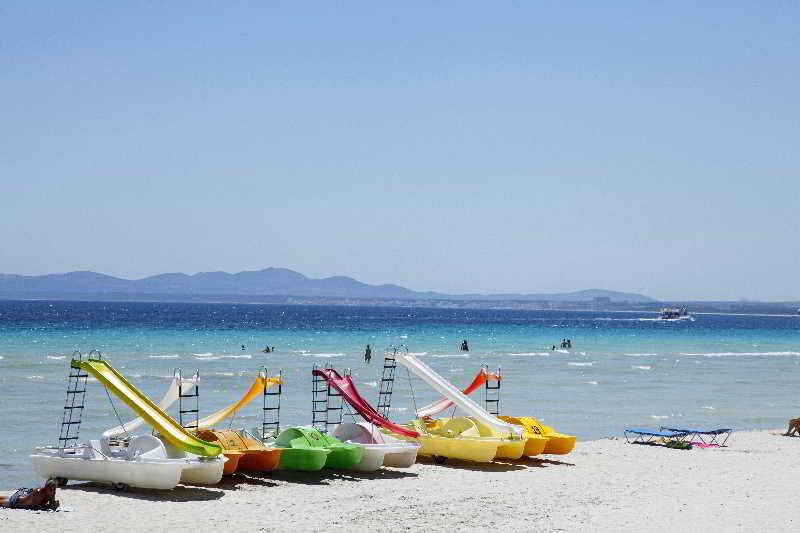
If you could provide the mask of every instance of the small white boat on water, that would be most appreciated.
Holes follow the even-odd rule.
[[[374,471],[383,466],[398,468],[408,468],[416,462],[417,453],[420,447],[419,443],[403,441],[380,431],[375,426],[365,422],[359,423],[343,423],[338,425],[333,432],[333,436],[342,441],[358,445],[364,448],[362,460],[354,469],[364,471]]]
[[[31,458],[35,472],[44,479],[56,479],[62,484],[71,479],[76,480],[110,483],[119,489],[134,487],[153,489],[170,489],[182,482],[192,484],[215,484],[221,479],[225,458],[221,456],[213,457],[196,457],[165,444],[159,438],[149,435],[135,436],[123,443],[112,444],[108,439],[97,440],[61,449],[54,447],[38,448]]]

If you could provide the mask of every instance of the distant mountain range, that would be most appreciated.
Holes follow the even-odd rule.
[[[69,299],[97,297],[106,300],[115,297],[125,300],[149,299],[178,301],[213,300],[223,296],[226,301],[247,301],[268,297],[287,297],[360,300],[426,300],[560,302],[568,303],[601,301],[612,303],[652,303],[657,301],[640,294],[594,289],[565,293],[541,294],[465,294],[455,295],[433,292],[418,292],[393,284],[370,285],[346,276],[337,276],[315,279],[286,268],[267,268],[259,271],[245,271],[233,274],[222,272],[206,272],[189,275],[181,273],[166,273],[135,280],[130,280],[88,271],[83,271],[35,276],[0,274],[0,298],[34,298]]]

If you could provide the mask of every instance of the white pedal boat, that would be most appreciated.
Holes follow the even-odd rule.
[[[374,471],[383,466],[398,468],[408,468],[416,462],[417,452],[420,447],[419,443],[403,441],[381,432],[374,426],[365,422],[358,423],[343,423],[338,425],[333,432],[333,436],[342,441],[358,445],[364,448],[364,453],[361,461],[354,470],[367,471]]]
[[[88,443],[62,449],[54,448],[39,448],[31,457],[34,469],[39,476],[45,479],[76,480],[111,483],[118,489],[133,487],[153,489],[171,489],[182,482],[192,484],[215,484],[221,479],[225,458],[221,456],[202,458],[183,452],[163,443],[160,439],[150,435],[132,437],[125,445],[111,445],[107,439],[93,440]]]

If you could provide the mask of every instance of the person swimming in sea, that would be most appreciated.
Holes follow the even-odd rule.
[[[271,353],[272,349],[271,351],[270,346],[267,345],[262,351],[264,353]]]

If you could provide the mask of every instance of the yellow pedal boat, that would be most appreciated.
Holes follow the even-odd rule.
[[[526,443],[526,449],[523,455],[536,455],[539,453],[562,455],[570,453],[574,448],[576,440],[575,436],[558,433],[551,427],[541,424],[537,419],[530,417],[522,417],[500,416],[498,418],[509,423],[522,427],[530,445],[530,452],[536,452],[530,454]],[[535,451],[536,448],[541,446],[540,451]]]
[[[477,429],[480,436],[500,439],[501,443],[497,448],[495,459],[519,459],[524,453],[526,443],[526,439],[522,438],[513,439],[499,434],[492,428],[482,423],[478,420],[472,417],[457,417],[452,419],[443,418],[432,420],[441,424],[455,423],[462,424],[471,422]]]
[[[408,422],[405,426],[418,432],[420,437],[408,437],[401,435],[393,435],[401,439],[421,443],[417,455],[422,456],[431,456],[438,463],[443,463],[448,459],[456,459],[475,462],[490,462],[497,456],[499,448],[506,443],[504,439],[491,436],[482,436],[478,426],[471,420],[465,417],[458,417],[451,419],[418,419]]]

